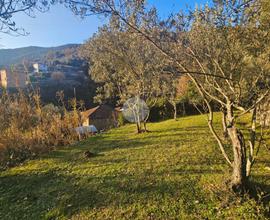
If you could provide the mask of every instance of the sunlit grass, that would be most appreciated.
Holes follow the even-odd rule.
[[[265,208],[251,199],[239,200],[225,190],[225,181],[229,177],[230,171],[207,127],[205,116],[193,116],[178,119],[178,121],[170,120],[158,123],[149,124],[150,133],[136,134],[134,125],[128,125],[88,139],[71,147],[63,148],[46,155],[40,159],[29,161],[23,165],[0,173],[0,219],[156,219],[265,219]],[[253,180],[260,184],[267,191],[270,187],[270,153],[263,147],[253,173]],[[97,157],[85,158],[83,153],[87,150],[96,153]],[[215,126],[220,128],[219,123]]]

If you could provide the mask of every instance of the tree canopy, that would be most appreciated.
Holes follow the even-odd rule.
[[[46,0],[22,0],[24,1],[18,0],[0,0],[0,32],[6,33],[8,34],[23,35],[27,33],[24,29],[17,26],[15,21],[14,19],[14,15],[18,13],[23,12],[29,16],[32,17],[36,16],[35,15],[35,11],[46,12],[49,8],[50,4],[54,3],[54,1]]]
[[[252,167],[261,144],[261,142],[256,143],[256,109],[258,105],[269,93],[269,48],[270,44],[269,31],[269,3],[264,0],[243,0],[239,1],[227,0],[213,1],[213,6],[206,5],[189,13],[179,13],[164,20],[157,19],[153,9],[144,8],[144,1],[86,1],[70,5],[76,13],[80,12],[84,15],[95,12],[116,17],[129,28],[142,37],[164,56],[171,65],[172,72],[185,73],[190,78],[207,107],[209,128],[218,143],[220,149],[227,162],[232,168],[232,174],[231,185],[233,190],[238,191],[244,189]],[[232,149],[233,159],[226,153],[222,138],[218,136],[213,125],[213,114],[212,103],[218,104],[225,115],[225,123]],[[236,122],[239,117],[250,112],[252,113],[250,133],[250,140],[245,140],[243,133]],[[147,28],[143,29],[138,25],[138,21],[144,20],[147,16]],[[140,16],[133,17],[135,10]],[[126,40],[118,39],[120,44]]]

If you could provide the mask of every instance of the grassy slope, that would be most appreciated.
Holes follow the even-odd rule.
[[[252,200],[246,198],[242,201],[234,200],[233,196],[226,192],[222,191],[222,182],[228,177],[229,171],[214,141],[207,128],[204,116],[194,116],[180,119],[176,122],[172,120],[150,124],[149,129],[153,132],[145,134],[135,134],[134,126],[129,125],[89,139],[73,147],[65,148],[51,153],[38,160],[29,161],[22,166],[0,173],[0,219],[90,219],[195,219],[264,219],[262,212],[263,208]],[[270,184],[270,171],[265,167],[270,167],[269,155],[264,148],[261,152],[262,156],[256,166],[252,177],[269,190]],[[99,156],[89,159],[84,158],[82,153],[86,150],[90,150],[99,154]]]

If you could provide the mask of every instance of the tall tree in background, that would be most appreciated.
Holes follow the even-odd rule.
[[[145,101],[150,108],[154,106],[158,98],[162,96],[165,88],[172,87],[172,80],[170,81],[162,74],[164,65],[163,58],[145,38],[139,35],[132,29],[124,23],[117,16],[111,18],[109,25],[103,26],[96,35],[89,40],[82,48],[82,55],[90,61],[90,68],[89,73],[94,80],[101,85],[98,89],[98,93],[96,100],[100,102],[109,99],[118,99],[118,104],[122,104],[130,98],[137,97]],[[139,13],[140,9],[139,7],[131,16],[133,20],[142,29],[146,27],[144,19],[136,17]],[[147,116],[143,124],[146,131],[146,122],[148,118]],[[141,126],[137,132],[141,132]]]

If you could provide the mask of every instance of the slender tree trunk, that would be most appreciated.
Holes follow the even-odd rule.
[[[146,121],[143,122],[144,130],[146,133],[147,131]]]
[[[133,110],[134,118],[136,119],[137,131],[138,134],[141,133],[141,123],[139,115],[138,109],[134,109],[136,110]]]
[[[227,121],[227,115],[226,110],[222,110],[222,118],[223,132],[224,138],[228,138],[228,134]]]
[[[136,124],[137,128],[137,132],[138,134],[141,133],[141,129],[140,124],[138,121]]]
[[[147,124],[147,121],[150,115],[150,110],[148,114],[146,117],[143,122],[144,127],[144,131],[147,132],[148,132],[146,124]]]
[[[208,104],[210,103],[207,103],[208,109],[209,110],[208,117],[208,124],[209,128],[217,142],[218,142],[219,147],[224,157],[231,167],[232,167],[232,165],[231,161],[224,148],[224,146],[220,138],[216,132],[213,125],[213,112],[211,107],[212,106]]]
[[[227,107],[228,130],[228,134],[232,144],[234,160],[232,165],[233,167],[231,183],[231,187],[233,191],[242,193],[245,189],[246,184],[247,180],[246,169],[246,152],[244,138],[241,132],[236,128],[234,119],[233,114],[233,110],[231,104],[229,103]]]
[[[176,122],[177,118],[177,106],[175,101],[173,101],[172,104],[174,111],[174,119]]]
[[[182,103],[183,109],[183,116],[186,116],[186,111],[185,102]]]
[[[256,140],[256,120],[257,110],[256,108],[252,111],[251,128],[250,134],[249,149],[249,155],[247,160],[246,169],[247,177],[249,177],[251,172],[251,169],[255,159],[254,158],[254,151]],[[259,146],[258,147],[259,149]]]

